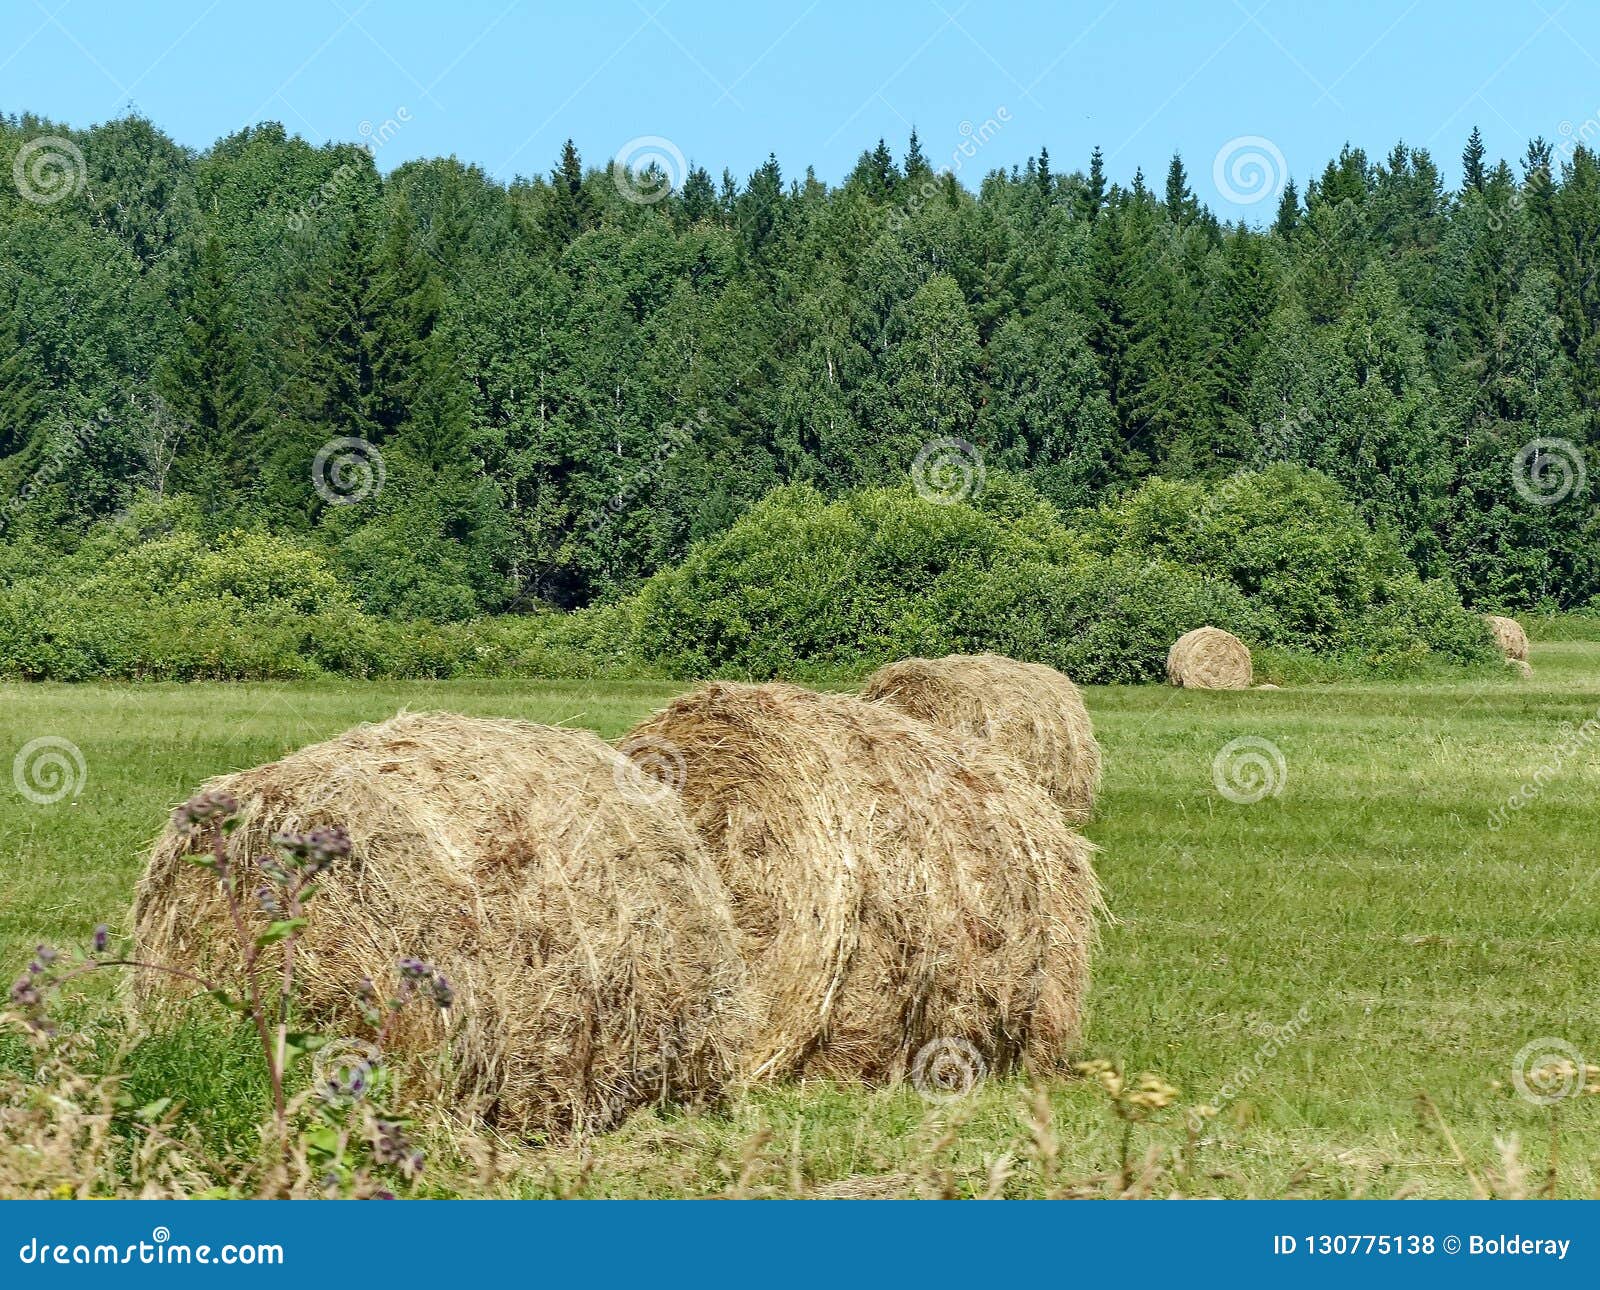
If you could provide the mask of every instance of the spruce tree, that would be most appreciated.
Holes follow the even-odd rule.
[[[589,224],[593,216],[592,205],[585,189],[582,160],[573,140],[569,138],[565,142],[556,166],[552,169],[543,224],[548,243],[553,253],[559,254],[559,249],[577,237]]]
[[[1097,145],[1091,154],[1086,195],[1088,207],[1087,214],[1092,219],[1104,208],[1107,192],[1102,149]]]
[[[173,473],[173,487],[195,495],[208,515],[235,512],[245,505],[254,486],[250,462],[259,415],[250,392],[251,384],[242,332],[231,295],[229,268],[221,241],[214,234],[206,239],[187,267],[187,285],[180,306],[180,336],[166,356],[157,378],[160,393],[182,427]]]
[[[1292,178],[1286,180],[1279,202],[1272,230],[1280,237],[1287,238],[1291,236],[1298,224],[1300,214],[1297,190],[1294,182]]]
[[[933,175],[933,171],[922,150],[917,131],[913,125],[910,136],[903,169],[907,185],[915,192]]]
[[[715,189],[710,175],[704,167],[696,165],[691,167],[685,181],[677,206],[685,225],[691,225],[711,217],[716,213],[717,205]]]
[[[373,427],[379,444],[397,442],[412,459],[436,471],[461,465],[467,430],[467,409],[457,367],[439,328],[444,305],[443,289],[429,259],[415,243],[409,207],[401,200],[390,214],[384,239],[377,255],[364,308],[371,320],[371,388],[366,420]]]
[[[353,200],[344,209],[323,215],[334,227],[305,249],[303,265],[292,288],[276,347],[287,372],[280,385],[277,411],[258,440],[264,493],[269,504],[282,519],[308,520],[326,505],[315,488],[313,464],[320,449],[337,437],[379,443],[384,428],[371,419],[374,378],[374,321],[369,312],[369,294],[374,265],[372,213]]]
[[[1462,154],[1463,180],[1463,190],[1469,189],[1480,192],[1483,190],[1486,177],[1484,165],[1485,149],[1478,126],[1474,126]]]
[[[1178,224],[1187,224],[1193,221],[1198,211],[1198,203],[1189,187],[1186,172],[1179,154],[1175,152],[1170,161],[1165,184],[1165,205],[1169,219]]]

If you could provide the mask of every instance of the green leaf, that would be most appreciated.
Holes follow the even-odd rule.
[[[256,938],[255,944],[259,947],[265,947],[285,940],[302,929],[307,923],[306,918],[292,918],[292,919],[273,921],[267,929]]]
[[[329,1041],[326,1037],[319,1034],[304,1032],[291,1032],[285,1035],[284,1044],[285,1063],[292,1063],[308,1053],[313,1053],[326,1046]]]
[[[139,1109],[135,1113],[135,1118],[146,1123],[153,1122],[165,1113],[171,1106],[174,1098],[167,1096],[156,1100]]]

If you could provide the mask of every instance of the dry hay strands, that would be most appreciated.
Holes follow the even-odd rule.
[[[1529,666],[1530,648],[1527,636],[1523,628],[1517,620],[1499,615],[1485,614],[1484,619],[1493,637],[1495,644],[1511,665],[1522,664],[1517,670],[1523,675],[1528,675],[1532,672]]]
[[[739,1047],[731,1036],[743,995],[743,971],[725,891],[674,798],[637,793],[634,765],[590,732],[434,713],[401,715],[206,784],[238,798],[241,821],[226,843],[244,905],[255,906],[252,871],[277,831],[341,825],[353,840],[351,857],[324,875],[298,950],[298,1026],[359,1042],[371,1032],[362,1021],[355,988],[368,977],[386,994],[401,956],[419,956],[449,975],[457,998],[447,1014],[414,1003],[401,1014],[385,1045],[405,1100],[517,1134],[550,1137],[611,1127],[633,1106],[659,1099],[700,1101],[719,1093]],[[186,858],[193,841],[170,828],[155,842],[133,909],[140,958],[214,978],[228,976],[237,945],[217,878]],[[157,1021],[180,1005],[168,978],[147,972],[134,982],[134,1005]]]
[[[1079,1032],[1099,897],[1089,846],[1015,762],[983,741],[944,732],[881,704],[789,686],[715,683],[683,696],[637,728],[620,746],[675,768],[686,808],[720,867],[742,932],[755,1022],[742,1068],[751,1079],[780,1079],[793,1074],[879,1083],[910,1076],[943,1089],[1013,1065],[1025,1055],[1041,1067],[1060,1067]]]
[[[1166,667],[1169,684],[1186,688],[1234,690],[1249,689],[1252,679],[1252,664],[1249,650],[1242,640],[1227,631],[1205,625],[1181,636],[1169,650]]]
[[[887,665],[871,675],[861,690],[864,699],[885,702],[898,710],[946,730],[990,740],[1031,774],[1072,821],[1085,821],[1091,813],[1101,774],[1101,752],[1080,690],[1067,676],[1052,668],[992,654],[950,656],[937,659],[914,658]]]

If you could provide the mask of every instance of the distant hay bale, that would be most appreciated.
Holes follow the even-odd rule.
[[[683,696],[638,727],[621,745],[673,768],[686,806],[728,885],[749,968],[754,1026],[742,1069],[752,1079],[779,1079],[792,1074],[872,1082],[932,1078],[940,1088],[1011,1066],[1025,1056],[1041,1068],[1061,1065],[1079,1033],[1099,894],[1088,846],[1014,761],[980,740],[941,731],[881,704],[788,686],[717,683]]]
[[[947,730],[991,740],[998,748],[1014,757],[1044,788],[1071,820],[1082,821],[1090,817],[1101,774],[1101,754],[1081,692],[1068,677],[1050,667],[983,653],[931,659],[914,658],[886,665],[868,678],[861,691],[864,699],[885,702],[902,712]]]
[[[1524,679],[1530,678],[1533,674],[1532,666],[1525,660],[1513,658],[1506,658],[1505,663],[1507,667],[1517,672],[1518,676]]]
[[[241,824],[227,839],[228,855],[251,870],[277,831],[343,825],[353,841],[351,856],[324,876],[299,948],[300,1026],[357,1042],[369,1037],[354,990],[364,977],[390,992],[398,958],[416,955],[448,974],[457,998],[448,1013],[413,1002],[385,1044],[403,1095],[517,1134],[556,1136],[611,1127],[635,1106],[658,1099],[696,1101],[717,1095],[737,1050],[733,1030],[744,978],[726,893],[676,801],[631,791],[636,768],[590,732],[432,713],[363,726],[264,766],[218,777],[205,786],[238,798]],[[186,860],[193,842],[170,827],[154,844],[133,908],[139,957],[213,978],[237,960],[224,899],[213,873]],[[171,978],[142,972],[134,987],[134,1006],[157,1020],[179,1005]],[[238,885],[249,908],[261,879],[242,872]]]
[[[1525,631],[1515,619],[1490,614],[1483,616],[1494,638],[1496,645],[1508,660],[1528,663],[1530,655],[1529,643]]]
[[[1252,680],[1252,664],[1248,647],[1237,637],[1226,631],[1210,626],[1203,626],[1187,633],[1178,639],[1170,649],[1166,666],[1168,683],[1186,688],[1235,690],[1249,688]]]

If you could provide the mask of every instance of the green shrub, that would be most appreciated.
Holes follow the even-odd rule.
[[[1335,482],[1314,471],[1280,464],[1258,472],[1237,475],[1212,486],[1151,480],[1123,502],[1103,510],[1091,528],[1097,548],[1106,553],[1125,552],[1173,562],[1231,581],[1261,613],[1260,640],[1266,643],[1317,649],[1330,647],[1382,598],[1384,586],[1408,567],[1391,538],[1373,531]]]
[[[989,650],[1055,666],[1081,683],[1129,683],[1161,679],[1171,643],[1191,629],[1210,623],[1249,639],[1260,638],[1260,617],[1241,593],[1229,583],[1200,577],[1181,567],[1126,555],[1099,558],[1082,558],[1067,566],[1027,563],[994,569],[969,605],[955,645],[963,652]]]
[[[1001,505],[936,505],[907,488],[867,491],[829,502],[808,488],[775,492],[716,539],[695,547],[681,565],[649,581],[637,599],[635,627],[639,655],[679,676],[727,673],[765,677],[852,674],[907,655],[991,650],[1051,663],[1087,681],[1132,681],[1159,677],[1171,641],[1208,621],[1254,635],[1260,622],[1234,587],[1160,561],[1073,554],[1078,545],[1045,503],[1011,490]]]
[[[1376,670],[1391,671],[1404,667],[1405,662],[1433,654],[1461,663],[1492,661],[1498,656],[1483,617],[1464,608],[1453,584],[1438,580],[1422,581],[1409,572],[1386,583],[1379,599],[1335,639],[1333,653],[1358,656]]]
[[[950,639],[947,602],[975,586],[993,563],[1037,553],[1038,541],[1019,526],[965,504],[942,506],[923,501],[910,488],[863,491],[830,502],[808,486],[775,490],[715,539],[697,544],[677,567],[654,576],[639,593],[634,612],[638,655],[681,676],[724,672],[769,677],[853,669],[912,650],[940,650]]]
[[[290,679],[328,675],[385,679],[519,676],[569,678],[654,672],[675,676],[850,677],[899,657],[990,650],[1051,664],[1086,683],[1159,680],[1171,641],[1203,623],[1230,629],[1287,671],[1413,675],[1423,668],[1494,660],[1485,627],[1447,583],[1419,581],[1388,538],[1371,530],[1329,479],[1282,466],[1209,485],[1152,480],[1126,499],[1067,524],[1028,482],[994,472],[978,498],[943,506],[906,487],[857,491],[832,500],[805,485],[778,489],[628,599],[573,612],[474,617],[478,597],[458,567],[434,558],[424,524],[404,560],[410,512],[332,552],[309,540],[235,530],[205,541],[185,503],[143,503],[54,558],[36,536],[23,543],[30,557],[0,560],[0,676],[36,679]]]

